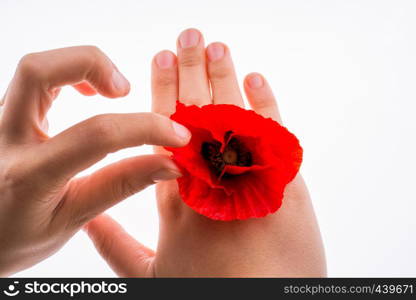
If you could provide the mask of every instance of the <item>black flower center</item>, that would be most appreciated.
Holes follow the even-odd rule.
[[[226,165],[232,165],[236,166],[247,167],[252,165],[252,154],[245,146],[241,141],[236,138],[231,136],[233,131],[227,131],[224,136],[224,140],[225,146],[221,152],[222,144],[217,141],[206,142],[202,143],[201,150],[201,154],[203,158],[207,161],[211,169],[217,177],[223,175],[222,178],[226,178],[232,176],[232,174],[223,173],[223,170]]]

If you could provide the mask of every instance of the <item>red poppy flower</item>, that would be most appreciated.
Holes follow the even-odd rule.
[[[180,148],[165,147],[173,153],[173,159],[181,169],[183,176],[177,179],[181,197],[186,204],[199,213],[212,219],[225,221],[238,219],[242,220],[254,217],[263,217],[270,213],[276,212],[281,206],[284,188],[296,175],[301,165],[303,152],[297,138],[284,127],[271,119],[263,117],[253,111],[243,109],[233,105],[224,105],[186,106],[178,101],[176,111],[170,118],[188,127],[192,134],[192,138],[187,146]]]

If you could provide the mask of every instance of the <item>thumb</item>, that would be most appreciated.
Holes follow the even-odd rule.
[[[67,207],[63,207],[71,218],[73,224],[78,225],[82,225],[112,206],[147,187],[160,181],[174,179],[181,176],[179,169],[171,159],[165,155],[144,155],[122,160],[118,162],[105,167],[88,176],[76,179],[72,182],[69,191],[71,200],[66,203]]]
[[[90,238],[93,242],[98,252],[118,276],[123,277],[153,277],[153,263],[154,252],[138,242],[132,237],[115,221],[107,215],[100,215],[85,225],[84,228]]]

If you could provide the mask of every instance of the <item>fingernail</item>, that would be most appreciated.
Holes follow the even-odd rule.
[[[115,89],[121,92],[126,92],[129,90],[130,86],[130,85],[126,78],[117,70],[113,70],[112,79]]]
[[[248,83],[249,87],[254,89],[261,88],[263,86],[264,82],[263,77],[257,74],[252,74],[248,79]]]
[[[179,170],[173,169],[161,169],[156,171],[151,175],[151,179],[156,183],[162,181],[175,179],[181,176],[182,175]]]
[[[189,29],[183,32],[182,32],[179,38],[180,46],[183,48],[188,48],[196,46],[199,42],[200,36],[199,32],[193,29]]]
[[[216,43],[209,45],[207,48],[207,54],[210,61],[215,61],[220,59],[224,56],[225,50],[224,46],[220,43]]]
[[[189,139],[191,135],[190,131],[187,128],[180,124],[175,122],[172,122],[172,126],[177,136],[178,136],[183,140],[189,140]]]
[[[175,57],[174,56],[171,52],[167,51],[161,51],[156,57],[156,62],[159,68],[163,69],[167,69],[172,67],[174,65],[174,61]]]

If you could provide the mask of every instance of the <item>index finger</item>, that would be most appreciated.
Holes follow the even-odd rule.
[[[191,134],[185,127],[161,115],[149,113],[132,113],[128,114],[113,114],[101,115],[91,118],[72,127],[43,143],[38,146],[39,157],[36,161],[45,173],[53,180],[68,179],[102,159],[108,154],[125,148],[143,145],[142,144],[178,147],[186,145],[189,141]]]

